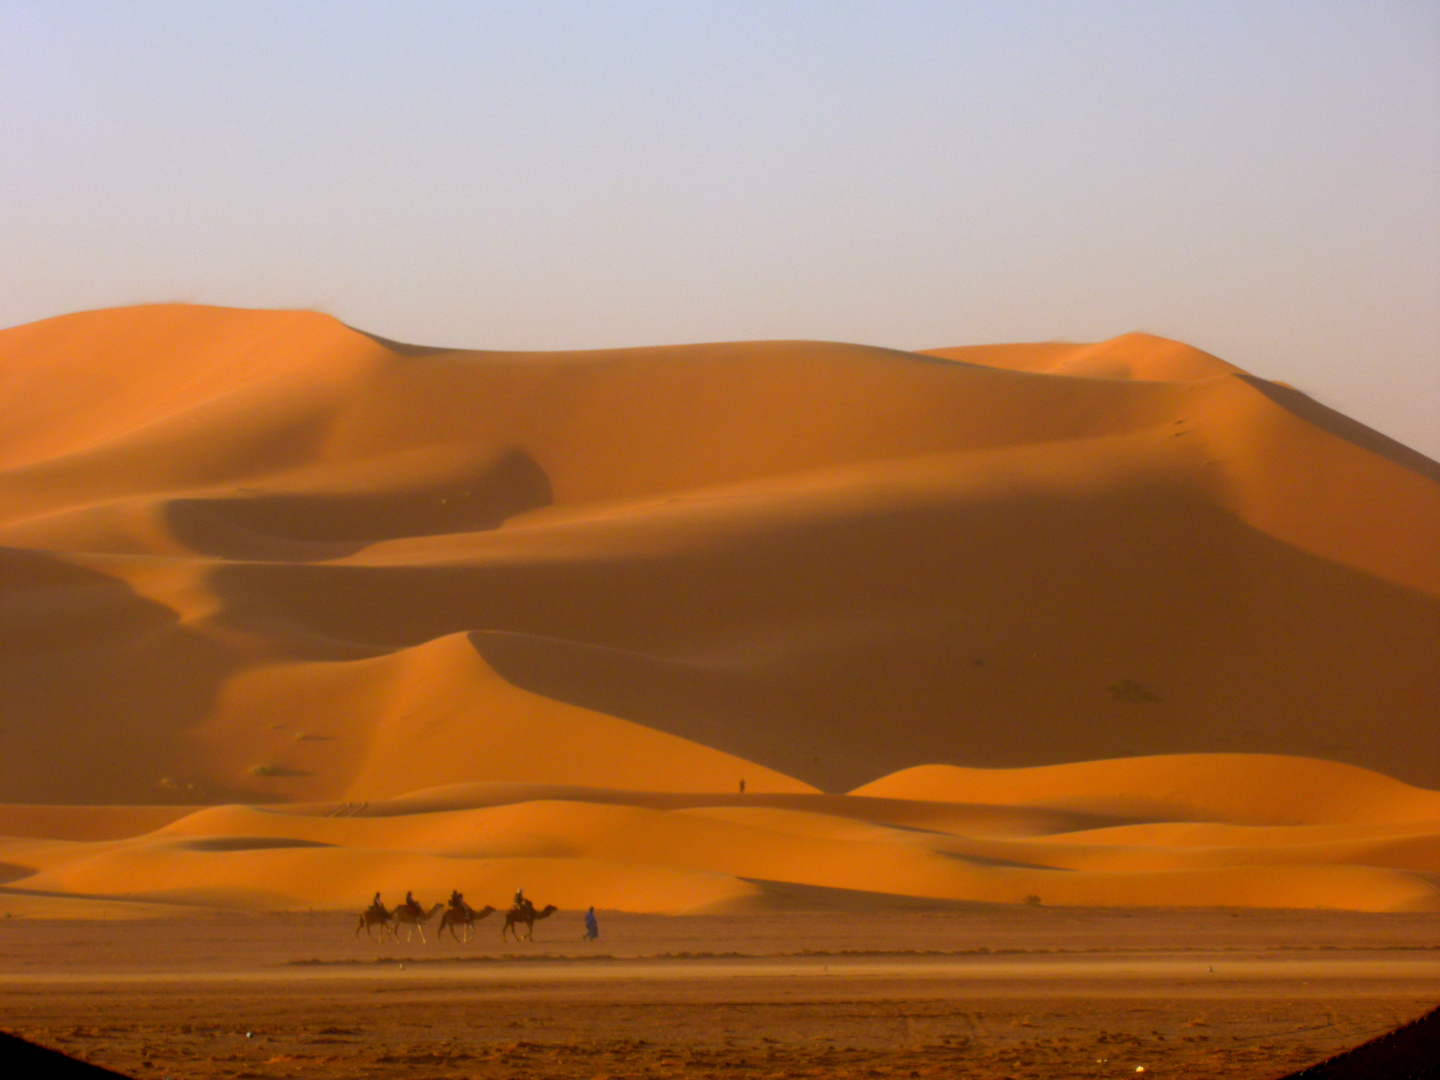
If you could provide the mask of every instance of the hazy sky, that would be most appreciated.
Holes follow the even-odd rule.
[[[627,2],[88,2],[0,0],[0,326],[91,307],[174,300],[261,307],[318,307],[366,330],[409,341],[481,348],[589,347],[751,338],[825,338],[912,348],[1016,340],[1097,340],[1137,328],[1188,341],[1264,376],[1283,380],[1435,457],[1440,457],[1440,3],[1430,0],[1179,2]]]

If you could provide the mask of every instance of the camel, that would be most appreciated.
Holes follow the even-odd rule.
[[[517,925],[524,923],[527,927],[527,935],[526,940],[533,940],[533,925],[535,921],[547,918],[558,910],[554,905],[547,905],[542,911],[537,911],[527,899],[522,906],[508,910],[502,930],[502,940],[505,940],[507,933],[514,931],[516,941],[520,940]]]
[[[395,914],[383,906],[372,906],[361,913],[356,930],[357,939],[362,928],[372,940],[376,940],[373,933],[373,927],[378,924],[382,930],[379,940],[383,942],[388,934],[392,933],[395,928],[391,925]]]
[[[424,924],[445,908],[444,904],[437,902],[427,911],[421,910],[418,906],[412,907],[402,904],[391,914],[396,925],[390,932],[398,938],[399,927],[403,925],[407,928],[406,942],[410,940],[413,933],[418,931],[422,942],[426,941],[423,929]]]
[[[494,908],[489,905],[478,911],[462,901],[458,907],[453,904],[442,915],[437,932],[437,938],[448,926],[456,940],[467,941],[474,935],[475,924],[494,912]],[[463,928],[463,936],[455,933],[457,924]]]

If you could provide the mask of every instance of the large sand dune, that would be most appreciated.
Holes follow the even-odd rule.
[[[500,898],[522,878],[557,901],[664,911],[792,901],[799,886],[836,898],[882,893],[945,900],[1425,907],[1435,905],[1440,841],[1440,640],[1440,466],[1316,403],[1184,345],[1135,333],[1105,343],[989,346],[918,353],[813,342],[744,343],[575,353],[479,353],[397,346],[316,314],[173,306],[81,313],[0,333],[0,800],[0,856],[13,893],[267,905],[353,904],[386,882]],[[184,810],[213,803],[291,804],[291,809]]]

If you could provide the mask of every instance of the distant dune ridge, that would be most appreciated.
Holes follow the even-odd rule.
[[[0,333],[0,827],[0,908],[40,910],[42,892],[89,904],[354,905],[386,882],[502,902],[518,881],[560,904],[671,911],[790,902],[798,885],[847,904],[880,894],[950,901],[1435,908],[1440,899],[1440,526],[1440,465],[1335,412],[1186,345],[1137,333],[1101,343],[976,346],[918,353],[821,342],[736,343],[571,353],[466,352],[396,345],[317,314],[168,305],[76,313]]]

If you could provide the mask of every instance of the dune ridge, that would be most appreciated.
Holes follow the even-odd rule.
[[[1339,763],[1261,754],[1188,754],[1074,763],[1056,766],[990,770],[938,765],[910,768],[859,787],[852,794],[894,798],[1042,807],[1059,810],[1176,822],[1190,821],[1262,826],[1440,822],[1440,793],[1415,787],[1371,771]]]
[[[757,342],[542,354],[431,349],[385,341],[318,314],[162,305],[80,313],[0,332],[0,649],[0,835],[10,895],[132,896],[126,903],[352,904],[369,860],[436,885],[449,873],[488,889],[521,866],[561,894],[581,861],[615,904],[648,911],[778,902],[772,880],[859,893],[877,873],[899,893],[941,901],[1316,904],[1392,909],[1432,904],[1440,775],[1440,466],[1299,395],[1181,343],[1136,333],[1099,343],[980,346],[912,352],[825,342]],[[185,804],[286,805],[344,811],[353,831],[325,841],[309,824],[248,850],[240,818],[206,817],[200,848],[158,827]],[[383,828],[386,817],[460,821],[497,839],[494,852],[408,849]]]

